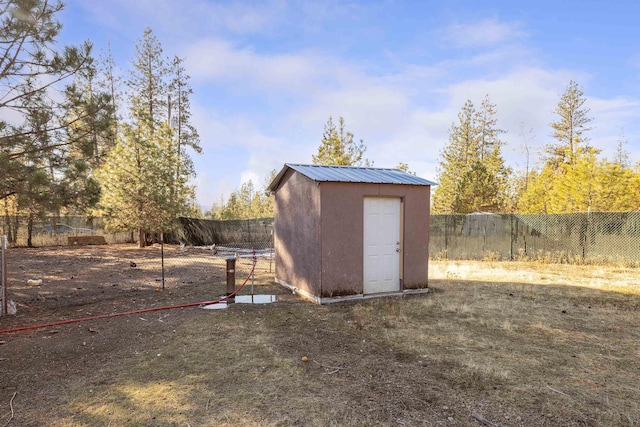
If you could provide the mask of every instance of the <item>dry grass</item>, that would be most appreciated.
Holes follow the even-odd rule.
[[[54,364],[75,356],[88,364],[75,375],[55,378],[59,383],[53,393],[41,392],[26,401],[18,383],[15,425],[90,426],[120,426],[433,425],[481,425],[474,413],[499,426],[640,426],[640,287],[637,283],[638,271],[618,268],[515,263],[431,262],[430,294],[315,307],[293,299],[265,306],[235,306],[225,310],[183,310],[159,319],[116,318],[98,324],[101,334],[55,335],[48,342],[61,338],[85,342],[84,347],[65,354],[42,348],[42,335],[9,337],[35,347]],[[114,346],[112,338],[125,326],[131,338]],[[24,381],[38,381],[33,371],[12,374]],[[1,393],[3,412],[14,388]],[[270,292],[268,284],[259,286],[262,292]]]

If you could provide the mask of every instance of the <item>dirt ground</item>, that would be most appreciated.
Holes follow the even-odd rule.
[[[83,426],[382,425],[557,426],[640,426],[640,318],[640,294],[637,270],[608,268],[574,269],[564,266],[528,266],[516,263],[432,263],[431,292],[427,295],[315,306],[273,284],[268,260],[258,260],[255,293],[278,295],[276,304],[236,305],[225,310],[172,309],[0,334],[0,426]],[[158,247],[142,249],[120,245],[103,247],[20,249],[9,250],[10,297],[18,303],[18,315],[0,319],[0,330],[68,319],[211,300],[225,293],[225,262],[204,251],[167,248],[165,287],[163,292]],[[250,268],[251,260],[245,259],[238,264],[238,285]],[[29,280],[42,279],[41,286],[28,285]]]
[[[8,298],[16,304],[17,315],[0,318],[0,330],[4,330],[158,307],[214,301],[226,294],[226,258],[203,248],[188,248],[184,250],[168,245],[164,246],[165,286],[163,291],[160,246],[156,245],[142,249],[128,243],[104,246],[24,248],[9,249],[6,254],[8,267]],[[171,330],[172,326],[199,313],[197,309],[185,308],[40,328],[0,336],[0,383],[3,395],[14,392],[20,394],[29,414],[26,418],[15,417],[7,425],[48,425],[46,402],[59,393],[65,382],[73,378],[88,375],[139,345],[147,338]],[[272,283],[272,266],[268,259],[258,258],[253,281],[256,293],[279,295],[282,300],[293,299],[289,291]],[[252,259],[242,256],[236,264],[237,287],[248,281],[242,294],[249,294],[252,281],[247,279],[252,267]],[[6,413],[0,413],[0,423],[9,416],[12,408]],[[16,407],[24,406],[15,400]]]
[[[155,304],[179,304],[187,302],[206,301],[213,299],[226,291],[226,262],[224,257],[202,248],[188,248],[182,251],[178,246],[165,245],[163,254],[159,244],[142,249],[125,244],[103,246],[26,248],[9,249],[7,253],[9,298],[17,304],[18,315],[3,320],[11,326],[36,321],[40,323],[78,317],[140,309]],[[251,258],[241,258],[237,266],[239,280],[243,280],[251,268]],[[268,260],[259,259],[256,271],[260,274],[269,270]],[[165,292],[161,292],[163,287],[161,255],[164,254],[165,277]]]

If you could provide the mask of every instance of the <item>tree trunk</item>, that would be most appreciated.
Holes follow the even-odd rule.
[[[33,221],[33,214],[30,213],[28,216],[27,225],[27,246],[30,248],[34,247],[33,246],[32,241]]]
[[[141,227],[139,227],[138,231],[139,237],[138,235],[139,243],[139,248],[144,248],[146,245],[146,238],[144,229]]]

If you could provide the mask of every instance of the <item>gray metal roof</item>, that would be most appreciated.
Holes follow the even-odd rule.
[[[426,186],[438,184],[397,169],[365,167],[341,166],[318,165],[290,164],[287,163],[274,179],[267,189],[273,192],[278,189],[282,179],[288,169],[292,169],[317,182],[344,182],[363,183],[386,184],[419,185]]]

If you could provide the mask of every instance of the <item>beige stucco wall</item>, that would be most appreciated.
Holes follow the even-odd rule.
[[[320,186],[321,201],[322,291],[323,297],[357,294],[363,293],[363,213],[364,197],[400,197],[403,202],[402,223],[404,224],[402,237],[402,270],[400,275],[403,280],[402,289],[427,288],[428,267],[429,211],[430,188],[426,186],[349,183],[332,183],[322,182]]]
[[[282,184],[275,194],[274,212],[275,216],[274,227],[274,243],[276,254],[275,271],[276,279],[298,288],[310,294],[319,296],[321,280],[320,267],[321,254],[320,233],[320,191],[315,182],[290,169],[283,178]]]

